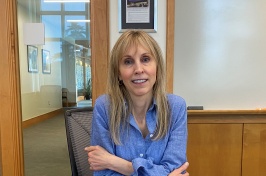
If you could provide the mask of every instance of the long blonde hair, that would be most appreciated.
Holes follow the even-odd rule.
[[[126,51],[132,46],[136,46],[140,45],[148,49],[156,60],[157,68],[156,81],[153,87],[153,96],[156,102],[157,120],[156,132],[155,133],[153,139],[157,140],[165,136],[167,132],[169,127],[170,115],[166,94],[166,86],[165,65],[160,48],[156,41],[148,34],[142,31],[136,30],[128,30],[121,35],[115,44],[111,52],[109,63],[108,73],[107,92],[109,96],[110,102],[110,107],[109,112],[110,118],[109,123],[111,136],[115,144],[121,144],[120,135],[121,129],[127,129],[127,119],[129,118],[132,108],[132,102],[129,94],[125,86],[119,83],[119,63],[123,56]]]

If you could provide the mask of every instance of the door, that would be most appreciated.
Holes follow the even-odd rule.
[[[0,15],[1,22],[0,31],[1,40],[0,44],[1,58],[0,71],[1,69],[1,84],[0,88],[1,104],[0,110],[1,114],[0,123],[0,165],[1,175],[11,175],[24,176],[22,135],[21,122],[22,124],[21,104],[20,85],[19,83],[24,80],[20,80],[19,69],[18,46],[19,48],[18,34],[17,30],[23,30],[17,28],[17,1],[13,0],[1,0]],[[104,92],[105,88],[102,82],[106,82],[106,74],[98,74],[96,73],[99,71],[107,70],[108,43],[109,34],[108,13],[108,0],[91,0],[91,37],[92,59],[97,56],[99,59],[92,62],[92,67],[97,68],[99,63],[101,70],[92,69],[92,75],[97,75],[96,77],[92,76],[92,81],[99,79],[102,81],[100,82],[95,82],[92,87],[99,87],[92,95],[93,99]]]

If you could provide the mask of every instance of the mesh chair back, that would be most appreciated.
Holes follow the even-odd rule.
[[[90,145],[90,136],[91,124],[93,109],[92,107],[85,107],[87,108],[70,109],[65,112],[65,116],[66,130],[68,146],[69,153],[72,173],[72,176],[91,176],[94,174],[93,173],[89,168],[87,152],[83,150],[85,149],[84,148]]]

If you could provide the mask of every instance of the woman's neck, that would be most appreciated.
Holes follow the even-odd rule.
[[[147,134],[149,133],[148,128],[146,122],[146,113],[148,110],[152,101],[152,98],[148,99],[148,98],[145,99],[131,100],[133,101],[132,114],[142,134],[143,138],[146,138]]]
[[[143,97],[136,97],[132,98],[133,105],[132,109],[132,113],[135,118],[138,119],[142,119],[144,118],[145,120],[146,113],[152,102],[152,96],[147,96]]]

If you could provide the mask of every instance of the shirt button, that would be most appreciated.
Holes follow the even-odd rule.
[[[143,157],[143,154],[140,154],[140,157]]]
[[[153,136],[153,134],[150,134],[150,138],[154,137]]]

